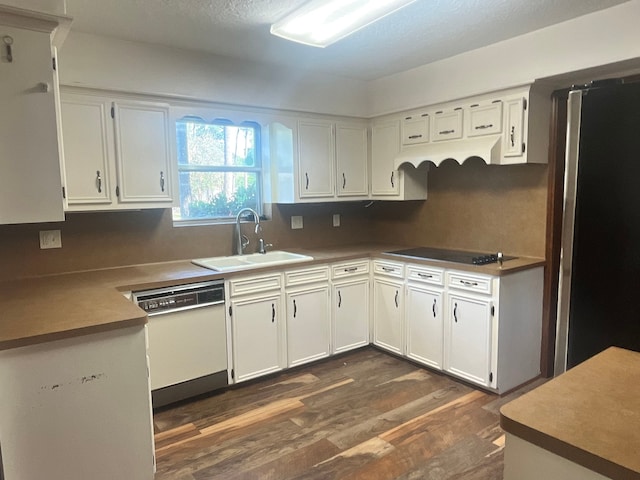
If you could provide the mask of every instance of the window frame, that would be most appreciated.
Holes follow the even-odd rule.
[[[184,115],[175,120],[174,139],[176,146],[179,144],[177,127],[179,123],[191,122],[211,125],[242,127],[251,127],[254,132],[254,149],[255,153],[253,166],[215,165],[202,165],[180,164],[178,152],[176,148],[175,167],[177,182],[178,199],[174,211],[181,208],[182,194],[180,187],[180,175],[184,172],[219,173],[248,173],[256,175],[256,210],[260,217],[264,217],[264,176],[262,142],[262,126],[257,120],[246,120],[235,122],[226,118],[217,117],[212,120],[208,120],[196,115]],[[235,223],[235,215],[230,216],[190,218],[178,219],[172,213],[174,226],[183,226],[202,225]]]

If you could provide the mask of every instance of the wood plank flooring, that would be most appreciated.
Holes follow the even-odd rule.
[[[156,412],[154,416],[157,465],[156,480],[236,480],[339,479],[344,480],[437,479],[502,480],[504,435],[499,426],[498,408],[503,404],[542,382],[538,381],[506,397],[489,394],[367,346],[363,349],[308,366],[229,389],[221,393]]]

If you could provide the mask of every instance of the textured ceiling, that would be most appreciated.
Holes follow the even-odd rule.
[[[66,0],[68,14],[74,18],[72,30],[205,52],[242,59],[368,80],[381,77],[465,52],[592,12],[623,3],[629,0],[420,0],[350,36],[324,49],[295,44],[269,34],[271,24],[302,4],[306,0]]]

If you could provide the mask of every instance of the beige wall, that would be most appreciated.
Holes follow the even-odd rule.
[[[372,207],[374,235],[378,241],[412,245],[492,252],[501,251],[508,255],[529,256],[545,258],[546,207],[547,197],[547,165],[488,166],[478,159],[471,159],[462,166],[450,160],[430,170],[428,184],[428,200],[424,202],[377,203]]]
[[[84,213],[68,214],[66,222],[45,224],[21,225],[0,225],[0,281],[19,277],[185,259],[232,254],[234,229],[233,225],[225,225],[194,227],[173,227],[170,210],[147,210],[142,211],[103,213]],[[361,203],[351,205],[341,204],[297,206],[274,206],[272,220],[264,222],[264,239],[278,249],[312,246],[327,246],[366,241],[370,241],[370,222]],[[40,250],[38,230],[61,229],[63,249]],[[290,215],[304,215],[304,230],[290,230]],[[342,213],[342,226],[337,228],[332,227],[332,213]],[[256,242],[251,226],[243,226],[243,230],[252,240],[251,252],[255,248]]]

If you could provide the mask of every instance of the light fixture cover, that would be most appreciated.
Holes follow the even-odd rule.
[[[316,47],[325,47],[386,16],[417,0],[312,0],[291,14],[272,25],[270,31],[274,35],[296,42]]]

